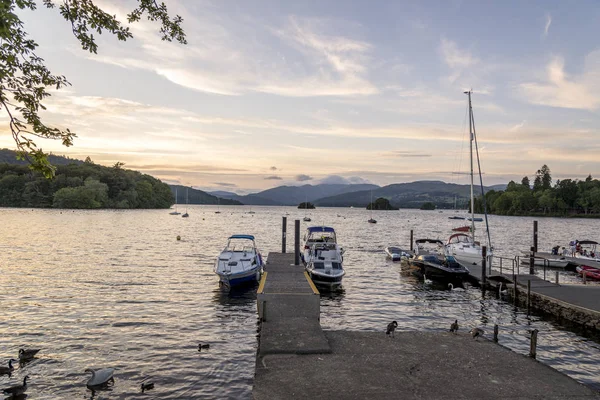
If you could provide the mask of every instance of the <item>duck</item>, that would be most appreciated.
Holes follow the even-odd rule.
[[[113,374],[114,372],[114,368],[104,368],[102,369],[94,370],[90,369],[86,369],[85,372],[91,372],[92,374],[91,378],[88,380],[86,385],[89,387],[93,387],[100,386],[104,385],[111,381],[114,382]]]
[[[14,359],[10,359],[8,363],[8,367],[0,367],[0,375],[9,374],[9,376],[14,369],[14,368],[12,364],[13,361],[17,361]]]
[[[142,383],[141,386],[141,391],[143,394],[145,390],[149,390],[154,389],[154,385],[155,386],[153,382],[149,382],[147,383]]]
[[[208,349],[210,348],[210,344],[199,344],[198,346],[198,350],[199,352],[203,349]]]
[[[485,332],[480,328],[472,328],[470,332],[469,332],[472,336],[474,339],[478,337],[483,335]]]
[[[453,291],[465,291],[465,289],[461,287],[456,287],[456,289],[452,283],[448,283],[448,288]]]
[[[457,333],[458,329],[459,329],[459,325],[456,319],[453,324],[452,322],[450,329],[450,332]]]
[[[17,385],[3,389],[3,393],[6,394],[14,396],[20,395],[24,393],[26,391],[27,387],[27,380],[30,376],[25,376],[23,380],[23,384],[21,385]]]
[[[41,349],[21,349],[23,348],[19,349],[19,360],[22,361],[27,361],[32,360],[35,356],[40,350]]]
[[[395,321],[393,321],[387,325],[386,334],[386,335],[390,335],[391,332],[391,336],[394,337],[394,332],[398,325],[399,324]]]

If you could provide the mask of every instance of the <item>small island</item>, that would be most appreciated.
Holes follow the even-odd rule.
[[[390,203],[388,199],[380,197],[381,198],[376,199],[375,202],[369,203],[367,207],[367,210],[397,210],[400,208],[394,207],[390,204]]]
[[[436,205],[434,203],[430,202],[426,202],[422,204],[420,208],[422,210],[434,210],[436,209]]]
[[[316,208],[315,205],[309,202],[303,202],[298,205],[298,209],[314,209]]]

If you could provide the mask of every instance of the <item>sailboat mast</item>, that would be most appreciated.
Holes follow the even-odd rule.
[[[469,107],[469,122],[470,144],[470,191],[471,213],[471,235],[474,241],[475,237],[474,209],[474,175],[473,152],[473,138],[474,140],[473,131],[473,123],[472,110],[471,95],[471,91],[464,92],[468,95]]]

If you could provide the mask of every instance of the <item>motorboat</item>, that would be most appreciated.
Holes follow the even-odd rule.
[[[562,269],[566,268],[570,262],[566,258],[561,256],[547,257],[538,257],[537,255],[534,259],[534,266],[538,266],[542,267]],[[530,257],[528,253],[524,252],[520,259],[521,264],[529,266],[530,262]]]
[[[398,261],[407,260],[410,256],[410,254],[399,247],[393,246],[389,246],[384,249],[384,252],[387,254],[387,258],[391,259],[393,261]]]
[[[586,280],[587,279],[600,280],[600,269],[589,266],[583,265],[581,265],[576,267],[576,271],[581,275],[585,275]]]
[[[414,248],[415,256],[420,255],[426,255],[430,254],[439,255],[444,255],[444,245],[442,241],[438,239],[433,239],[425,238],[423,239],[416,239]]]
[[[598,242],[591,240],[579,240],[581,241],[576,241],[574,257],[584,260],[594,261],[596,262],[600,262],[600,254],[598,254],[597,249]]]
[[[220,284],[230,287],[246,283],[250,283],[259,282],[264,264],[262,257],[256,246],[254,236],[245,234],[237,234],[229,237],[226,246],[216,259],[214,272],[219,276]]]
[[[467,268],[471,267],[475,265],[481,267],[483,259],[483,248],[480,242],[476,240],[476,232],[475,221],[483,221],[483,218],[473,216],[475,212],[474,207],[475,203],[474,190],[474,158],[473,145],[475,142],[475,147],[477,159],[477,164],[480,165],[479,160],[479,154],[477,148],[477,138],[475,128],[471,98],[472,92],[467,90],[468,100],[470,143],[470,215],[466,219],[471,222],[469,226],[464,226],[453,229],[455,233],[451,234],[444,246],[444,254],[455,258],[457,262]],[[488,223],[487,214],[485,214],[485,218],[487,238],[487,251],[488,261],[492,261],[492,254],[493,250]],[[481,190],[481,194],[485,210],[485,197],[483,191],[483,185],[481,171],[479,166],[479,180]]]
[[[345,274],[343,267],[343,258],[344,250],[338,245],[335,231],[333,227],[319,226],[313,226],[307,228],[306,232],[303,238],[303,247],[302,258],[305,268],[311,279],[317,285],[332,288],[339,287],[342,283],[342,279]]]
[[[415,257],[409,259],[409,264],[421,274],[429,279],[447,281],[458,281],[468,278],[469,272],[465,267],[458,263],[454,257],[430,253],[415,255]]]

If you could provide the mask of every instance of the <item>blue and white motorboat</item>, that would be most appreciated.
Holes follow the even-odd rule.
[[[226,247],[217,258],[214,270],[220,279],[220,285],[224,285],[230,287],[247,283],[254,283],[259,281],[261,276],[264,264],[262,257],[256,246],[254,236],[243,234],[237,234],[229,237]]]
[[[303,247],[302,258],[305,268],[311,279],[316,285],[331,288],[339,287],[342,283],[342,279],[345,274],[342,263],[344,250],[338,245],[335,231],[333,227],[319,226],[308,227],[303,238]]]

